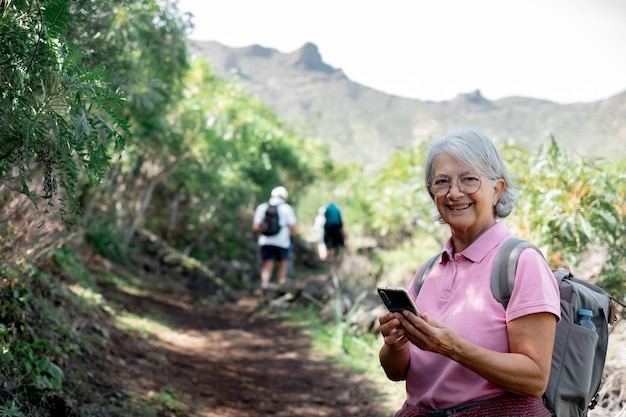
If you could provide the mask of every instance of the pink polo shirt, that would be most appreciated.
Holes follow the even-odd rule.
[[[440,260],[426,277],[419,294],[416,299],[412,280],[409,289],[419,310],[426,313],[452,327],[461,337],[490,350],[501,352],[509,352],[506,323],[522,316],[542,312],[549,312],[560,318],[560,303],[558,286],[549,267],[541,256],[534,250],[524,249],[519,258],[514,288],[507,310],[493,297],[491,287],[493,266],[499,246],[512,235],[503,222],[498,222],[462,252],[453,255],[451,238],[446,244]],[[418,404],[431,409],[445,409],[498,396],[506,391],[445,356],[422,350],[411,344],[410,349],[410,364],[406,381],[407,402],[412,405]]]

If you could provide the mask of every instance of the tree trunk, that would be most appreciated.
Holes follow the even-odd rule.
[[[132,223],[124,237],[121,248],[123,251],[127,250],[134,235],[143,220],[144,214],[149,204],[153,194],[156,186],[161,180],[160,176],[158,176],[150,182],[144,195],[140,208],[136,214],[134,219]]]

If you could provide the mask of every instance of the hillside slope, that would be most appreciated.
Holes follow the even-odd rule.
[[[300,133],[308,137],[318,137],[329,144],[334,160],[363,162],[367,166],[379,166],[396,148],[407,147],[442,134],[450,128],[463,125],[481,126],[498,142],[515,143],[533,149],[548,141],[550,135],[554,135],[561,146],[573,153],[606,157],[626,156],[626,92],[605,100],[592,103],[562,104],[525,97],[510,97],[495,101],[486,100],[479,91],[458,95],[454,100],[441,102],[423,101],[389,95],[351,81],[342,71],[324,62],[316,46],[310,43],[289,54],[256,45],[240,48],[233,48],[211,41],[194,41],[190,48],[193,54],[205,57],[211,63],[216,74],[225,77],[237,77],[249,93],[259,96]]]

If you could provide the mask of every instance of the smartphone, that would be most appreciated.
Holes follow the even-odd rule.
[[[419,316],[419,311],[416,306],[407,290],[403,287],[389,286],[380,286],[376,289],[387,308],[390,312],[401,312],[406,309]]]

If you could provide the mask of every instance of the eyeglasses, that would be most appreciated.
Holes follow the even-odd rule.
[[[464,193],[470,195],[475,193],[481,188],[481,177],[476,174],[466,174],[456,178],[456,180],[459,190]],[[431,194],[438,197],[446,196],[450,191],[452,184],[452,179],[448,177],[437,177],[433,182],[428,184],[428,188]]]

